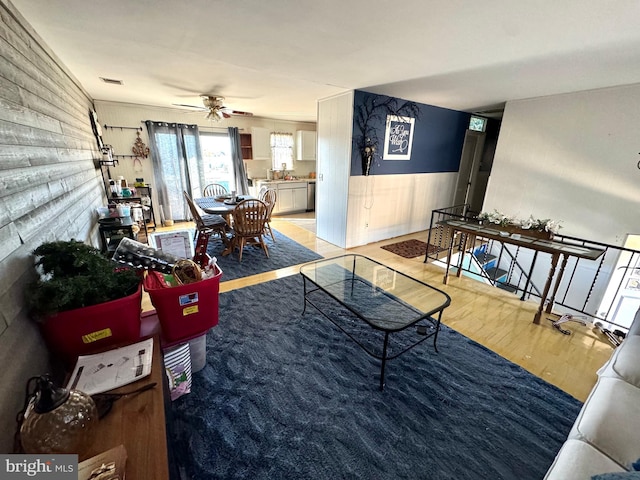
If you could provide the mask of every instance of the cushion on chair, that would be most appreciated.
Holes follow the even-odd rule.
[[[640,456],[640,415],[633,415],[640,404],[640,389],[622,380],[616,378],[600,377],[583,406],[569,435],[569,439],[578,439],[589,443],[616,462],[629,469]]]
[[[221,215],[213,214],[206,214],[202,216],[202,220],[205,226],[210,228],[223,226],[226,225],[226,221],[224,219]]]
[[[607,472],[626,472],[623,468],[593,447],[587,443],[574,439],[569,439],[564,444],[557,455],[551,467],[544,478],[547,480],[569,480],[573,479],[585,480],[590,478],[594,475]]]

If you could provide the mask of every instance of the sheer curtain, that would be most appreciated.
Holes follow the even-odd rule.
[[[185,220],[190,217],[188,206],[184,200],[183,191],[191,192],[193,186],[198,187],[200,182],[199,166],[201,162],[201,151],[199,139],[199,131],[197,125],[189,125],[173,123],[147,121],[145,123],[149,136],[149,145],[154,171],[154,182],[164,220]]]
[[[274,170],[282,170],[285,163],[285,170],[293,170],[293,134],[287,133],[273,132],[270,136],[270,140],[272,155],[272,165]]]
[[[249,193],[247,177],[242,155],[239,131],[238,127],[228,127],[228,133],[230,142],[235,181],[237,194],[242,195],[248,195]]]

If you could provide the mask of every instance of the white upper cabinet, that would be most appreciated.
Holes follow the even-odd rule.
[[[296,133],[296,160],[301,161],[316,161],[316,131],[310,131],[298,130]]]
[[[252,127],[252,152],[254,160],[271,160],[270,134],[269,128]]]

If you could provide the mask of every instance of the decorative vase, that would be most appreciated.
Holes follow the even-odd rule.
[[[373,159],[375,149],[372,147],[366,146],[368,147],[364,147],[361,153],[362,166],[363,176],[369,176],[371,166]]]

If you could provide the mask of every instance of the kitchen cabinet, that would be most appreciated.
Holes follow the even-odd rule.
[[[300,130],[296,132],[296,159],[299,161],[316,161],[316,131],[306,131]]]
[[[252,159],[257,160],[271,160],[270,132],[269,129],[258,127],[253,127],[251,135],[252,151]]]
[[[305,211],[307,206],[307,182],[298,182],[290,181],[288,182],[281,182],[277,184],[277,199],[276,206],[273,213],[278,214],[282,214],[301,211]]]
[[[252,138],[251,134],[245,133],[247,134],[240,134],[240,143],[243,160],[249,160],[253,159],[252,144]]]
[[[307,181],[268,181],[270,182],[259,181],[256,186],[258,190],[263,187],[276,189],[277,193],[277,197],[276,204],[274,208],[273,214],[284,214],[296,212],[306,211],[307,207]]]

